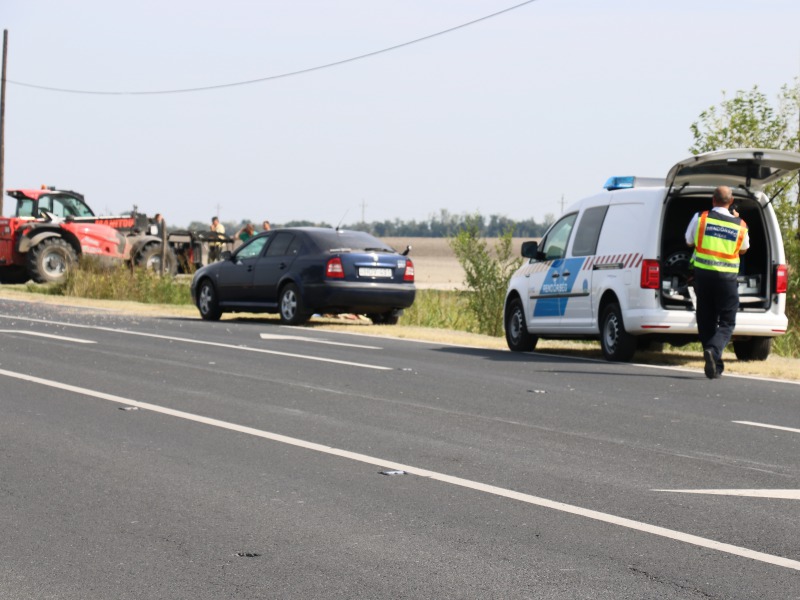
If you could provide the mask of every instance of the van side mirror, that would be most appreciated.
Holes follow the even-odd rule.
[[[538,248],[538,241],[527,241],[522,243],[521,249],[521,253],[522,257],[530,259],[534,259],[538,258],[539,253]]]

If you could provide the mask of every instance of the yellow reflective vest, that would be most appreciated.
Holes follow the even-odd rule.
[[[695,251],[691,262],[697,268],[725,273],[738,273],[739,267],[739,252],[747,231],[747,224],[740,218],[711,211],[705,211],[700,215],[695,235]]]

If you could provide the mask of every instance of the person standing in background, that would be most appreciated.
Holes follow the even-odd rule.
[[[225,227],[220,222],[218,216],[213,216],[210,230],[217,234],[216,238],[209,242],[209,262],[214,262],[219,260],[222,250],[223,243],[222,242],[225,235]]]

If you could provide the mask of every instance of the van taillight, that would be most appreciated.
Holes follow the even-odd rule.
[[[326,268],[326,277],[329,278],[344,279],[344,272],[342,263],[340,257],[335,257],[328,260]]]
[[[413,283],[415,274],[414,271],[414,267],[412,261],[406,258],[406,266],[405,271],[403,277],[403,281]]]
[[[658,260],[646,259],[641,262],[641,273],[640,286],[645,289],[659,289],[660,285],[660,264]]]
[[[780,294],[787,292],[788,280],[788,271],[786,265],[777,265],[775,268],[774,279],[775,283],[774,288],[774,293]]]

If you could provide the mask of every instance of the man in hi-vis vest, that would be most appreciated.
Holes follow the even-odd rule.
[[[704,372],[709,379],[720,378],[724,369],[722,353],[733,335],[739,303],[737,276],[739,271],[740,255],[745,253],[749,247],[749,237],[746,223],[736,213],[729,210],[733,200],[731,189],[726,186],[720,186],[714,192],[712,199],[713,210],[695,214],[688,227],[685,236],[687,244],[695,250],[691,261],[694,267],[694,288],[696,296],[696,315],[699,339],[703,346]]]

